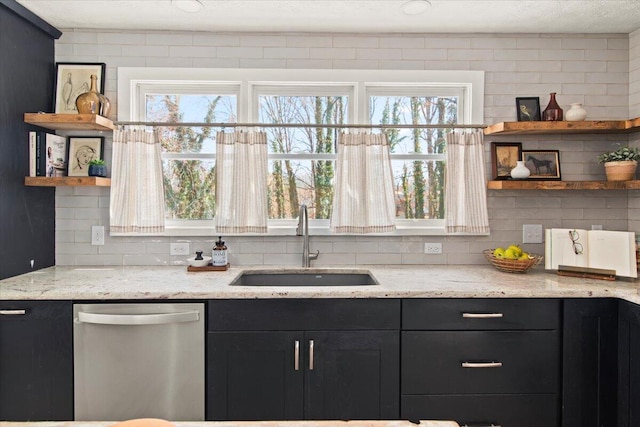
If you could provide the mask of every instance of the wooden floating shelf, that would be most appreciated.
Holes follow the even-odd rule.
[[[519,122],[503,122],[490,125],[484,130],[484,134],[487,135],[550,134],[569,134],[592,133],[623,133],[640,132],[640,117],[634,119],[624,120],[590,121],[541,121]]]
[[[110,178],[96,177],[25,177],[25,185],[28,186],[53,187],[60,186],[91,186],[108,187],[112,184]]]
[[[93,114],[63,114],[41,113],[24,113],[24,121],[27,123],[53,130],[87,130],[112,131],[116,128],[111,120],[102,116]]]
[[[496,181],[488,181],[487,186],[488,190],[631,190],[640,189],[640,181],[636,180],[630,181],[542,181],[524,180],[520,181],[512,180],[498,180]]]

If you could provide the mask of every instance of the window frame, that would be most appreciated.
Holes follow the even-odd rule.
[[[117,71],[118,77],[118,106],[117,119],[121,122],[145,122],[144,110],[146,94],[158,88],[178,90],[182,93],[203,93],[203,87],[220,94],[221,89],[233,90],[237,98],[237,123],[256,123],[258,115],[258,97],[277,88],[277,95],[296,94],[304,96],[340,95],[336,89],[341,89],[349,93],[348,118],[350,124],[369,124],[369,101],[371,96],[432,96],[440,94],[451,95],[453,90],[458,96],[458,124],[483,124],[484,94],[484,71],[378,70],[305,70],[283,69],[197,69],[141,67],[119,67]],[[214,220],[166,220],[164,235],[203,236],[216,236]],[[446,235],[443,220],[397,219],[397,231],[385,235]],[[295,219],[277,219],[268,221],[268,235],[294,235],[297,223]],[[336,235],[329,230],[329,220],[311,220],[310,225],[311,235]],[[392,154],[392,159],[443,160],[444,154]],[[310,158],[335,158],[336,154],[286,154],[297,159]],[[184,158],[184,154],[166,153],[162,159]],[[269,160],[281,158],[282,154],[270,154]],[[215,157],[209,154],[195,156],[199,158]],[[321,91],[312,94],[310,90]]]

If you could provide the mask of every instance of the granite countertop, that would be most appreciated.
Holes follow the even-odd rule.
[[[475,297],[514,298],[615,297],[640,304],[640,281],[627,279],[612,281],[566,277],[537,268],[523,274],[511,274],[498,271],[489,265],[443,265],[439,266],[369,266],[301,269],[294,267],[232,267],[227,271],[188,272],[186,266],[77,267],[51,267],[0,281],[0,300],[68,300],[168,299],[294,298],[456,298]],[[229,285],[243,270],[296,272],[311,271],[320,274],[328,271],[355,272],[370,271],[380,285],[358,286],[250,287]]]
[[[459,427],[458,423],[451,421],[420,421],[419,424],[406,421],[398,421],[394,420],[384,421],[355,421],[244,421],[194,422],[171,422],[177,427]],[[0,427],[107,427],[112,426],[116,422],[97,422],[77,421],[73,422],[53,421],[47,422],[0,422]]]

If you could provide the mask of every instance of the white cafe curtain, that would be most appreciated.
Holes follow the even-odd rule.
[[[221,233],[267,233],[267,227],[267,137],[265,132],[250,132],[237,131],[233,133],[217,132],[216,143],[216,232]]]
[[[446,210],[445,229],[447,233],[463,232],[468,233],[489,233],[489,226],[487,204],[485,170],[483,138],[482,131],[467,131],[447,134],[447,149],[445,183],[445,204]]]
[[[342,133],[339,138],[336,166],[336,173],[335,190],[331,220],[331,231],[338,233],[372,233],[391,232],[395,230],[395,209],[393,177],[390,156],[389,145],[386,134],[352,133],[348,134]]]
[[[161,156],[161,148],[156,130],[150,131],[143,128],[126,127],[117,129],[114,133],[112,155],[112,170],[110,200],[110,231],[114,233],[159,233],[164,231],[164,195]]]

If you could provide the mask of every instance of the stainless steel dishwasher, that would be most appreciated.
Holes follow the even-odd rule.
[[[204,421],[204,393],[205,386],[204,349],[205,335],[204,324],[204,304],[200,303],[123,303],[119,304],[74,304],[74,412],[76,421],[113,421],[137,418],[159,418],[176,421]]]

